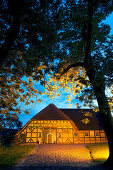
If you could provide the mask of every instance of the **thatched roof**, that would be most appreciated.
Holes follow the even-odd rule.
[[[50,104],[33,117],[31,120],[71,120],[79,130],[99,130],[103,129],[103,127],[100,117],[99,112],[95,112],[91,109],[58,109],[55,105],[51,103],[52,104]]]
[[[91,109],[59,109],[63,112],[72,120],[79,130],[99,130],[103,129],[103,127],[99,112],[95,112]],[[86,120],[86,125],[85,123]]]
[[[31,119],[32,120],[70,120],[70,118],[64,113],[53,104],[52,103],[50,104],[42,110]]]

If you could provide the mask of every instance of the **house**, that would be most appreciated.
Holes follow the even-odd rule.
[[[107,140],[101,121],[99,117],[99,112],[95,112],[91,109],[58,109],[54,104],[50,104],[42,110],[37,114],[30,120],[28,122],[16,135],[18,139],[19,140],[23,143],[36,143],[37,141],[41,144],[48,143],[62,144],[77,143],[102,143],[107,142]]]

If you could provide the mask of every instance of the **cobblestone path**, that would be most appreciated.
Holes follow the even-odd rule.
[[[66,145],[58,144],[45,144],[43,145],[37,146],[31,155],[29,155],[25,158],[21,160],[19,164],[12,169],[17,170],[39,170],[61,170],[71,170],[86,169],[90,170],[91,169],[99,170],[104,169],[103,167],[92,162],[92,159],[89,151],[84,144],[64,144]]]

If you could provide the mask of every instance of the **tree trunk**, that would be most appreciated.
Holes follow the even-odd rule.
[[[86,71],[89,78],[91,84],[92,84],[94,92],[95,95],[98,103],[100,114],[104,128],[108,141],[109,151],[109,156],[106,162],[105,161],[105,165],[110,166],[112,166],[113,168],[113,161],[112,163],[113,157],[113,122],[111,113],[110,108],[108,102],[108,100],[105,94],[105,88],[103,75],[100,73],[96,73],[93,66],[93,63],[89,63],[92,61],[90,60],[91,61],[87,63]],[[88,66],[89,64],[89,68],[88,70]]]
[[[83,32],[87,32],[86,37],[83,36],[83,40],[87,43],[84,44],[86,44],[84,48],[85,50],[85,56],[84,65],[87,75],[89,78],[91,84],[93,88],[94,92],[95,95],[98,103],[100,113],[102,120],[102,121],[106,135],[108,140],[109,150],[109,156],[107,162],[106,160],[106,165],[109,165],[113,167],[113,162],[112,164],[113,156],[113,123],[110,109],[107,98],[105,94],[105,83],[104,76],[102,73],[102,72],[97,71],[94,67],[93,61],[91,55],[91,45],[93,25],[92,26],[93,12],[94,14],[93,9],[94,11],[92,3],[94,1],[88,1],[88,21],[87,30],[84,30],[83,28]]]
[[[111,165],[113,166],[113,161],[112,163],[113,159],[113,122],[111,113],[107,98],[104,91],[97,87],[96,88],[93,84],[94,92],[95,94],[98,102],[100,114],[101,116],[104,128],[108,141],[109,149],[109,157],[107,161],[106,160],[106,164]]]

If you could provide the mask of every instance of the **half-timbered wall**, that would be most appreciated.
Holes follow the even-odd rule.
[[[73,134],[78,130],[74,128],[70,121],[66,120],[39,120],[37,121],[32,121],[21,131],[20,138],[22,138],[23,142],[30,142],[30,143],[39,141],[39,143],[74,143]]]
[[[36,120],[29,122],[22,130],[19,135],[21,142],[26,143],[24,142],[31,143],[36,143],[38,140],[40,144],[49,143],[58,143],[56,144],[65,143],[102,143],[107,142],[107,140],[105,134],[103,130],[90,130],[78,131],[78,129],[73,124],[73,123],[68,120],[39,120],[35,121]]]
[[[79,143],[103,143],[107,142],[107,138],[106,138],[104,130],[85,130],[87,131],[83,130],[85,131],[79,131],[79,135],[78,133],[79,139]]]

